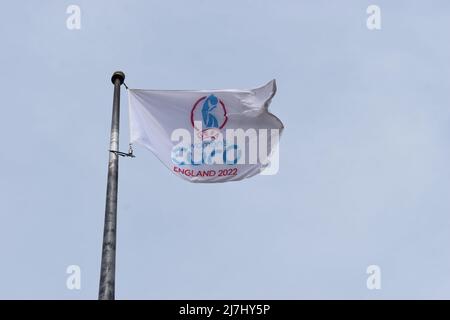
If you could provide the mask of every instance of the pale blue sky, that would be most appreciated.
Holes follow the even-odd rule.
[[[137,158],[120,161],[116,298],[126,299],[277,298],[450,298],[450,154],[449,1],[279,1],[245,0],[221,1],[46,1],[9,1],[2,4],[0,23],[2,76],[0,82],[2,97],[0,172],[0,298],[96,299],[98,289],[112,98],[111,73],[123,69],[129,87],[165,89],[249,88],[277,78],[278,90],[270,108],[286,125],[280,148],[280,173],[275,176],[260,176],[242,182],[214,185],[190,184],[172,175],[149,151],[136,147]],[[382,7],[382,31],[369,31],[366,27],[366,7],[372,3]],[[66,266],[77,263],[82,269],[82,289],[76,292],[66,289]],[[382,271],[382,290],[372,292],[366,288],[366,266],[377,263]],[[66,28],[66,7],[72,3],[81,6],[81,31],[71,31]],[[126,95],[123,91],[121,146],[126,151],[128,139]]]

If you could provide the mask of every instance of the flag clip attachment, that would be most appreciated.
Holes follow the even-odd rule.
[[[136,156],[133,153],[132,145],[130,142],[129,147],[128,153],[122,152],[121,151],[109,150],[109,151],[114,153],[119,156],[125,157],[129,157],[133,158]]]

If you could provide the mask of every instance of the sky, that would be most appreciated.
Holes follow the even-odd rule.
[[[283,121],[285,128],[280,146],[280,169],[278,174],[222,184],[191,184],[173,175],[149,151],[135,146],[135,159],[120,159],[116,283],[116,299],[450,299],[450,168],[450,72],[448,32],[450,26],[448,1],[300,1],[296,0],[164,1],[44,1],[10,1],[2,4],[0,24],[1,103],[0,132],[0,299],[96,299],[98,294],[113,86],[109,80],[113,71],[124,70],[129,88],[173,89],[252,88],[276,78],[278,90],[269,109]],[[122,89],[121,150],[128,150],[127,95]],[[81,10],[81,30],[69,30],[66,25],[68,5],[78,5]],[[368,30],[366,7],[374,4],[381,9],[381,30]],[[69,265],[80,266],[81,289],[71,291],[66,284]],[[367,267],[373,265],[379,266],[381,289],[369,290]]]

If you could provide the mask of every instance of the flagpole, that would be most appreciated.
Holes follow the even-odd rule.
[[[103,239],[102,251],[101,270],[98,300],[114,300],[115,296],[115,271],[116,249],[117,212],[118,176],[118,161],[119,141],[120,104],[120,87],[124,82],[125,77],[124,73],[120,71],[116,71],[112,76],[111,80],[114,85],[114,91],[112,117],[110,139],[110,147],[108,172],[106,198],[105,215]]]

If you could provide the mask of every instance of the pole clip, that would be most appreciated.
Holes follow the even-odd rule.
[[[136,158],[135,157],[135,155],[133,153],[132,145],[130,142],[129,147],[128,153],[123,152],[114,150],[108,150],[111,152],[119,156],[126,157]]]

